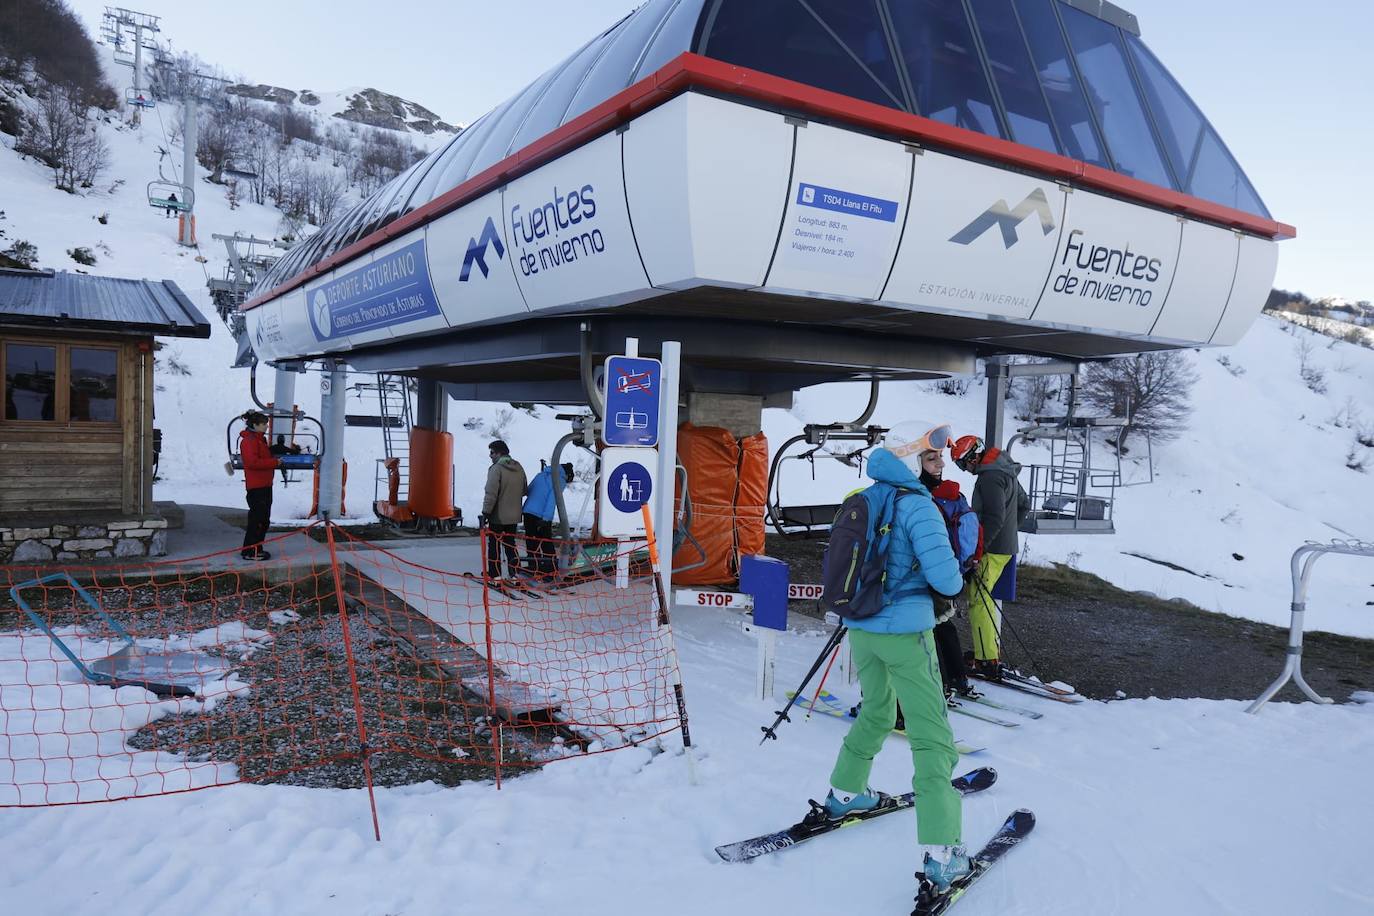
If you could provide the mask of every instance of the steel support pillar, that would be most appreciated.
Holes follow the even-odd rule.
[[[338,518],[341,514],[343,495],[342,469],[345,439],[345,414],[347,395],[346,387],[347,371],[342,362],[325,360],[325,372],[321,381],[321,419],[325,435],[325,448],[320,467],[318,512],[319,518]]]

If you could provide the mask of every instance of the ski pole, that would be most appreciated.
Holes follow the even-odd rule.
[[[769,739],[777,740],[776,729],[783,721],[791,721],[787,714],[797,699],[803,695],[806,686],[817,671],[828,654],[839,645],[846,631],[845,625],[841,622],[824,645],[810,669],[799,686],[783,709],[778,714],[771,726],[760,727],[765,737],[759,741],[761,745]]]
[[[808,721],[814,710],[815,705],[819,701],[829,674],[842,649],[842,645],[837,645],[831,655],[829,663],[827,664],[817,688],[808,707],[807,714]]]

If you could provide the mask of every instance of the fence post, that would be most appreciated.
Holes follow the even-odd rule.
[[[1285,664],[1280,676],[1247,708],[1246,713],[1256,714],[1291,678],[1311,700],[1320,704],[1333,704],[1335,700],[1320,696],[1306,681],[1302,673],[1301,662],[1307,592],[1313,567],[1318,559],[1327,554],[1337,554],[1374,557],[1374,544],[1356,540],[1344,541],[1335,540],[1328,544],[1307,543],[1297,549],[1290,560],[1290,572],[1292,580],[1291,621]]]
[[[487,665],[487,687],[488,705],[487,724],[492,737],[496,785],[499,791],[501,785],[501,760],[502,754],[499,721],[497,714],[494,684],[494,670],[492,624],[490,609],[490,578],[487,572],[488,552],[487,531],[484,527],[480,536],[482,599],[484,615],[485,649]],[[500,545],[496,545],[499,563]]]
[[[370,761],[370,749],[368,744],[354,657],[347,608],[344,597],[334,535],[335,522],[326,517],[325,528],[330,557],[330,565],[335,587],[336,599],[340,617],[349,679],[354,703],[356,725],[359,737],[361,760],[365,776],[373,819],[375,839],[380,842],[381,838]]]

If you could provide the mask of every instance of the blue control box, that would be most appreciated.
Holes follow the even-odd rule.
[[[755,625],[782,631],[786,631],[789,580],[790,568],[784,561],[764,556],[746,555],[741,557],[740,576],[740,590],[754,599],[753,620]]]

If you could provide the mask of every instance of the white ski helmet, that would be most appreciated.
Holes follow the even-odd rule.
[[[904,421],[893,426],[884,437],[882,445],[900,459],[917,476],[921,473],[921,454],[926,451],[944,451],[954,439],[952,427],[948,423],[934,424],[921,421]]]

